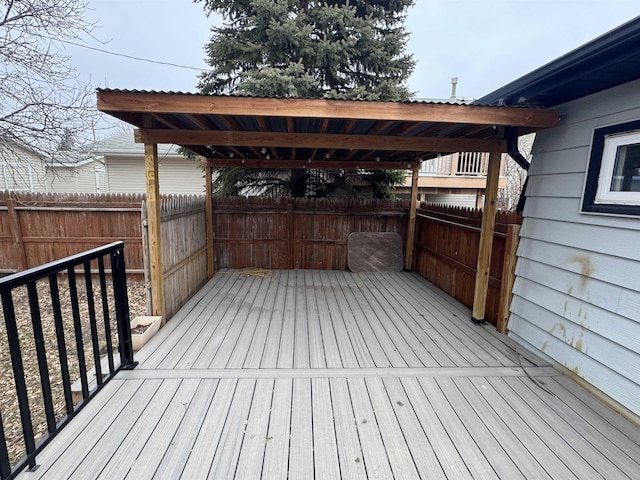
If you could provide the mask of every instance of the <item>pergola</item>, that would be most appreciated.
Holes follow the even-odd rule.
[[[212,169],[220,167],[310,169],[400,169],[412,171],[412,196],[404,267],[411,270],[417,203],[418,173],[421,161],[441,153],[466,152],[490,152],[474,298],[473,321],[483,321],[485,313],[501,154],[507,151],[507,141],[513,142],[517,136],[556,126],[559,120],[558,111],[533,108],[475,105],[428,102],[386,102],[285,98],[269,98],[100,89],[97,94],[98,109],[137,127],[134,140],[145,145],[146,185],[150,251],[150,276],[154,315],[164,316],[164,293],[162,267],[157,143],[171,143],[179,145],[199,155],[206,170],[208,274],[213,275],[214,256],[213,241]]]

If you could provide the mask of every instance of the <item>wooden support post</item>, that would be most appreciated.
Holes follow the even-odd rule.
[[[207,278],[210,279],[214,276],[215,271],[214,260],[215,262],[214,239],[214,234],[213,230],[214,226],[213,207],[212,176],[213,172],[211,167],[207,166],[205,168],[206,192],[205,208],[206,222],[206,235],[207,257]]]
[[[16,202],[14,198],[9,198],[7,201],[8,215],[10,229],[13,239],[14,248],[17,270],[20,271],[26,270],[28,267],[27,259],[25,249],[25,245],[23,241],[22,230],[17,212],[15,208],[15,204]]]
[[[496,327],[496,330],[501,333],[506,334],[513,288],[515,277],[515,271],[517,254],[517,250],[519,239],[520,225],[516,224],[510,224],[507,228],[507,236],[504,257],[499,307],[499,314]]]
[[[162,316],[161,326],[166,322],[165,314],[164,285],[162,254],[160,202],[158,166],[157,144],[144,144],[145,156],[146,193],[149,246],[150,280],[151,284],[152,306],[152,314],[155,316]]]
[[[489,163],[485,191],[485,201],[481,226],[481,232],[478,256],[476,275],[473,306],[472,321],[477,324],[485,324],[485,318],[491,259],[497,203],[497,199],[501,154],[499,153],[492,153],[489,158]]]
[[[413,169],[412,174],[411,199],[407,233],[406,253],[405,260],[405,270],[412,270],[413,264],[413,254],[415,237],[416,219],[418,187],[419,171],[418,169]]]

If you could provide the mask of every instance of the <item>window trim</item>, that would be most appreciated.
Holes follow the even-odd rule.
[[[615,160],[615,154],[618,146],[636,143],[620,141],[623,137],[640,139],[640,120],[594,129],[589,165],[587,171],[582,210],[584,212],[617,214],[622,215],[640,215],[640,193],[630,198],[629,192],[611,192],[608,186],[611,182]],[[601,185],[600,178],[606,178],[606,185]],[[613,156],[610,155],[613,148]]]

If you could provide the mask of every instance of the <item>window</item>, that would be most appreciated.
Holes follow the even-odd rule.
[[[3,162],[0,165],[0,190],[15,191],[26,191],[24,192],[34,191],[33,184],[33,177],[32,166],[29,164],[11,163]]]
[[[590,160],[583,204],[583,211],[590,212],[640,215],[640,121],[636,121],[618,125],[596,129],[594,133]]]

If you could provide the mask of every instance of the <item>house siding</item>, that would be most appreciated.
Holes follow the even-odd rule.
[[[457,206],[471,208],[476,208],[477,198],[475,194],[427,194],[427,202],[437,204]]]
[[[159,167],[160,194],[204,194],[204,174],[197,162],[182,157],[172,158],[160,158]],[[109,155],[106,160],[109,189],[111,193],[144,193],[145,177],[144,161],[140,157],[128,156],[115,156]]]
[[[95,172],[96,166],[102,166],[97,162],[92,162],[75,168],[69,167],[61,167],[51,168],[47,170],[46,183],[46,191],[49,193],[83,193],[92,194],[96,193]],[[107,193],[104,189],[101,193]]]
[[[582,198],[590,152],[590,146],[594,128],[640,119],[639,80],[556,107],[561,112],[561,124],[557,128],[539,133],[535,141],[520,242],[509,328],[510,337],[533,351],[564,366],[634,413],[640,415],[640,247],[640,218],[581,213]]]
[[[41,192],[45,192],[45,182],[42,158],[30,150],[16,145],[10,147],[0,144],[0,191],[5,190],[12,190]]]

